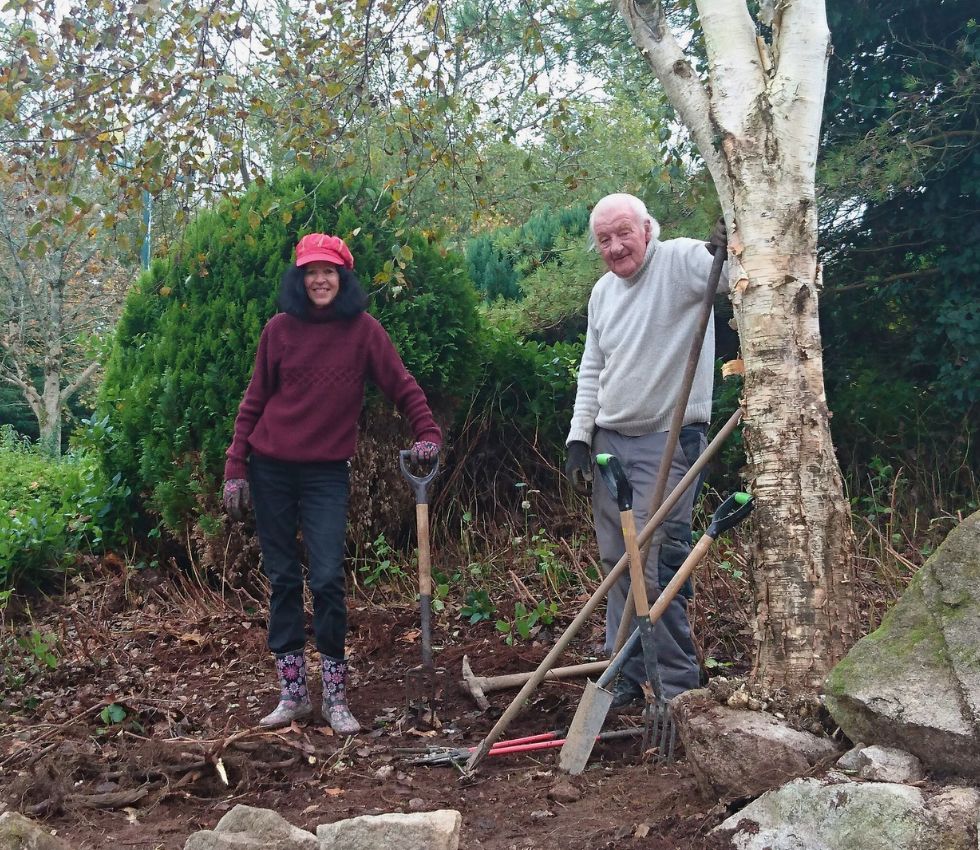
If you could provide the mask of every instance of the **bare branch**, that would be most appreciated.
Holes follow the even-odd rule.
[[[695,143],[698,147],[722,199],[731,198],[731,182],[718,146],[717,134],[711,120],[711,105],[708,93],[667,25],[660,0],[620,0],[620,8],[637,46],[689,130]]]

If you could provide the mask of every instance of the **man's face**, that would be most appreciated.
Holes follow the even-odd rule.
[[[621,278],[627,278],[636,272],[642,265],[651,233],[651,225],[649,221],[642,222],[634,211],[624,206],[615,206],[602,210],[595,216],[593,225],[596,244],[608,269]]]

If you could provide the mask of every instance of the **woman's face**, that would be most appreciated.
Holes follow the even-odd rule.
[[[339,291],[340,283],[338,268],[334,264],[324,261],[315,261],[304,266],[304,284],[310,302],[317,308],[323,308],[331,303]]]

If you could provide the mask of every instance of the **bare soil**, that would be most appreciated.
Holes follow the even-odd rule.
[[[256,719],[275,705],[277,693],[260,606],[224,604],[214,592],[150,572],[134,576],[107,561],[93,580],[77,581],[69,593],[22,610],[0,635],[0,805],[38,819],[79,850],[114,847],[179,850],[193,831],[210,828],[237,803],[273,809],[301,828],[363,814],[453,808],[463,812],[462,847],[492,850],[630,848],[728,848],[727,841],[706,835],[729,811],[701,795],[682,755],[671,765],[654,766],[634,739],[597,745],[587,771],[570,779],[557,770],[557,750],[485,759],[474,778],[465,779],[457,768],[411,765],[395,749],[433,745],[470,746],[478,744],[517,691],[492,693],[492,711],[482,714],[459,684],[462,656],[466,654],[478,676],[532,670],[580,603],[571,599],[553,634],[543,629],[531,643],[508,647],[489,621],[471,626],[457,618],[439,617],[434,638],[438,666],[444,669],[435,729],[405,711],[405,672],[420,662],[418,612],[408,607],[383,607],[355,597],[350,607],[351,704],[366,731],[350,740],[337,737],[319,720],[273,732],[257,729]],[[511,737],[566,727],[575,711],[583,681],[544,684],[506,734]],[[599,621],[575,642],[563,664],[593,659],[601,629]],[[44,635],[54,635],[50,668],[45,662]],[[614,727],[637,721],[618,718]]]

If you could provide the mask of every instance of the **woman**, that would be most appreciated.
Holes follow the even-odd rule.
[[[402,362],[384,328],[365,311],[367,299],[353,271],[353,258],[342,238],[314,232],[297,243],[295,264],[283,275],[279,300],[281,312],[271,318],[262,331],[251,380],[239,408],[225,469],[224,505],[231,518],[238,519],[253,504],[264,569],[271,586],[268,644],[274,655],[280,686],[280,703],[259,722],[266,727],[286,725],[312,713],[306,670],[302,572],[296,537],[300,527],[309,557],[308,580],[313,599],[313,631],[321,660],[323,717],[337,734],[354,735],[361,729],[347,705],[345,645],[347,623],[345,574],[343,565],[349,478],[349,460],[353,455],[367,378],[377,385],[407,418],[416,440],[411,450],[416,461],[427,462],[437,457],[442,438],[424,394]]]

